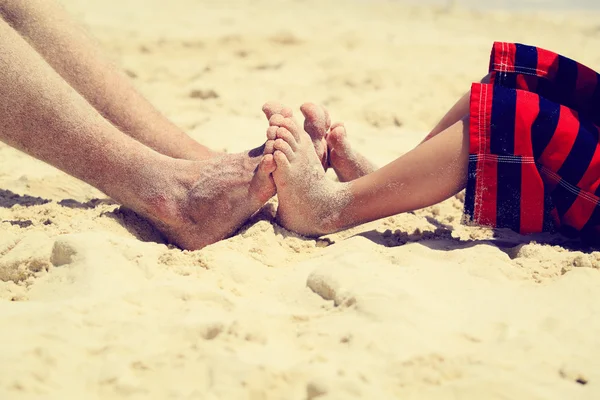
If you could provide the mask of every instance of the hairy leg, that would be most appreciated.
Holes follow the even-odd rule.
[[[468,161],[468,119],[464,118],[431,139],[377,171],[347,183],[338,183],[327,180],[312,147],[309,136],[291,119],[277,114],[270,119],[271,126],[277,126],[273,155],[277,168],[273,173],[279,200],[278,218],[284,227],[305,235],[316,235],[328,233],[384,217],[421,208],[435,204],[457,193],[465,187]]]
[[[211,151],[191,138],[167,119],[144,98],[133,86],[127,77],[116,68],[105,58],[97,45],[84,29],[73,22],[66,11],[54,0],[36,0],[18,1],[0,0],[0,14],[52,67],[102,115],[122,131],[157,151],[170,157],[194,160],[206,159],[213,155]]]
[[[171,241],[187,249],[198,249],[223,238],[238,228],[274,194],[275,188],[270,176],[274,168],[272,155],[262,156],[262,148],[243,154],[226,155],[203,161],[180,160],[160,154],[121,132],[109,122],[43,60],[4,20],[0,20],[0,140],[52,165],[98,188],[116,200],[151,219],[167,236]]]

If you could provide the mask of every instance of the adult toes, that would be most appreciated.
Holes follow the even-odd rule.
[[[275,171],[276,167],[276,162],[275,164],[274,156],[271,154],[267,154],[265,155],[264,155],[260,162],[258,169],[259,173],[263,175],[263,177],[266,175],[270,174]]]
[[[252,180],[250,189],[261,205],[263,204],[276,193],[276,189],[274,180],[272,174],[277,168],[273,154],[268,154],[263,156],[258,166],[255,174]]]

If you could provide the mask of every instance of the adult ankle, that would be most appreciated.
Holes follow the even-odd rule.
[[[161,162],[153,166],[151,174],[153,176],[149,184],[136,191],[135,195],[142,209],[140,211],[149,217],[166,224],[173,224],[178,222],[184,217],[187,204],[189,190],[193,187],[194,181],[191,172],[191,161],[174,159],[166,157]]]

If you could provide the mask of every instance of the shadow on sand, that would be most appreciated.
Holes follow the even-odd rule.
[[[124,207],[117,207],[113,210],[100,212],[100,216],[112,219],[121,225],[133,236],[142,241],[149,242],[166,243],[164,236],[146,219],[131,210]],[[25,194],[21,195],[5,189],[0,189],[0,208],[11,208],[15,206],[30,207],[43,205],[54,202],[51,200],[32,196]],[[105,199],[93,199],[83,202],[73,199],[63,199],[55,203],[59,206],[70,209],[87,210],[93,210],[102,205],[113,206],[119,205],[111,199]],[[0,223],[6,223],[23,228],[27,228],[36,224],[30,219],[16,219],[14,220],[0,220]],[[52,224],[52,221],[49,219],[43,222],[44,225]]]
[[[5,208],[10,208],[16,205],[24,206],[25,207],[41,205],[51,202],[51,200],[40,198],[42,197],[35,197],[27,195],[20,195],[13,192],[9,190],[0,189],[0,207]]]
[[[522,235],[508,229],[496,229],[492,238],[488,239],[480,239],[462,240],[452,236],[453,227],[442,223],[431,217],[426,217],[429,223],[436,228],[432,231],[423,231],[417,230],[412,233],[400,230],[379,232],[374,230],[361,233],[355,236],[362,236],[377,244],[388,247],[395,247],[410,243],[418,243],[433,250],[448,251],[470,248],[482,244],[494,246],[506,253],[509,257],[514,258],[521,247],[526,244],[535,243],[562,247],[571,251],[580,251],[586,253],[590,253],[599,249],[598,244],[576,238],[569,238],[557,233],[545,233],[526,235]]]

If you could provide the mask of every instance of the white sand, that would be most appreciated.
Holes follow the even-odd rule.
[[[490,230],[460,226],[461,196],[420,212],[389,218],[317,241],[297,237],[272,223],[270,207],[237,236],[196,252],[183,252],[151,241],[157,235],[111,203],[82,204],[103,194],[4,145],[0,150],[0,221],[21,221],[22,227],[0,222],[0,399],[561,399],[600,399],[600,254],[566,250],[560,237],[537,237],[555,245],[541,244],[505,231],[494,244]],[[307,99],[328,105],[335,119],[345,120],[356,147],[381,165],[413,147],[453,102],[485,73],[492,40],[528,42],[559,51],[600,70],[600,35],[596,15],[528,14],[513,19],[506,13],[486,14],[456,10],[449,13],[433,8],[416,10],[380,1],[226,1],[70,0],[66,3],[92,30],[106,50],[135,77],[136,85],[165,113],[203,143],[232,152],[261,143],[267,128],[259,109],[264,101],[275,99],[296,106]],[[203,100],[189,96],[193,90],[214,91],[218,97]],[[24,195],[51,200],[47,205]]]

